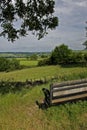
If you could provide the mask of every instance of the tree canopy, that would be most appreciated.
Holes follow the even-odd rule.
[[[52,64],[63,64],[68,63],[70,56],[72,52],[72,50],[67,47],[69,46],[62,44],[60,46],[56,46],[54,50],[52,52],[51,56],[51,60]]]
[[[0,36],[6,37],[8,40],[13,42],[14,41],[22,36],[26,36],[28,33],[30,31],[40,39],[45,36],[48,32],[49,29],[55,29],[58,24],[58,19],[55,15],[54,17],[54,11],[55,1],[53,0],[0,0],[0,24],[1,28],[0,31]]]
[[[86,50],[87,50],[87,40],[82,44],[84,45]]]

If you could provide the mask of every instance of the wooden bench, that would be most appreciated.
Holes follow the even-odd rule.
[[[60,83],[55,83],[50,85],[50,100],[49,104],[50,106],[53,105],[60,104],[62,103],[75,101],[80,100],[87,99],[87,79],[83,79],[81,80],[77,80],[71,81]]]

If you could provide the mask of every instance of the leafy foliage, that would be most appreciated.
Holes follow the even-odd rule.
[[[38,55],[37,54],[33,54],[30,56],[30,60],[37,60],[38,59]]]
[[[43,66],[52,64],[51,63],[51,62],[49,58],[47,59],[48,58],[41,60],[38,62],[38,66]]]
[[[87,40],[82,44],[84,45],[86,50],[87,50]]]
[[[62,45],[55,47],[55,48],[52,53],[51,55],[51,59],[50,57],[51,60],[51,63],[54,64],[63,64],[68,63],[69,58],[72,52],[68,47],[67,45],[62,44]]]
[[[20,67],[19,61],[15,59],[12,59],[10,60],[6,58],[0,58],[0,71],[9,71],[17,69],[21,68]]]
[[[22,36],[26,36],[28,31],[32,31],[33,35],[34,34],[40,39],[49,32],[46,31],[50,29],[52,29],[51,30],[55,28],[58,24],[58,18],[54,16],[53,15],[54,11],[54,7],[55,3],[54,0],[28,0],[25,2],[22,0],[14,0],[16,1],[10,0],[1,0],[0,3],[0,25],[2,29],[0,35],[1,36],[7,37],[8,40],[13,42],[16,38],[17,39]]]
[[[85,57],[85,55],[81,52],[72,52],[72,54],[71,58],[69,62],[76,64],[81,63],[85,63],[86,62]]]
[[[61,44],[60,46],[56,46],[55,48],[52,52],[50,57],[42,60],[41,61],[40,60],[38,64],[39,66],[50,65],[60,65],[58,64],[65,65],[71,65],[69,64],[73,65],[71,64],[78,65],[82,65],[86,66],[87,64],[87,53],[86,53],[79,51],[74,51],[70,49],[69,49],[67,45]]]

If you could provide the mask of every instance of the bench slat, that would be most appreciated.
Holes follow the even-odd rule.
[[[71,81],[60,83],[56,83],[51,85],[50,88],[50,104],[53,104],[65,102],[76,100],[83,99],[87,98],[87,79],[82,79],[84,80],[77,80]]]
[[[67,97],[78,95],[76,96],[86,93],[87,95],[87,91],[82,91],[82,92],[70,93],[62,95],[57,96],[53,96],[52,99],[53,100],[63,98],[69,98]]]
[[[53,92],[55,92],[67,90],[74,89],[78,88],[79,89],[83,87],[85,87],[83,88],[87,87],[87,83],[83,83],[85,84],[79,84],[66,86],[53,88],[52,91]]]
[[[86,93],[79,95],[71,96],[67,98],[68,97],[64,98],[66,97],[54,100],[52,100],[51,104],[59,103],[71,101],[74,101],[78,99],[79,101],[79,99],[83,99],[87,98],[87,93]]]
[[[86,91],[87,93],[87,87],[83,88],[78,88],[72,89],[61,91],[54,92],[52,95],[53,97],[52,98],[56,96],[62,96],[60,95],[64,96],[62,95],[67,95],[75,93],[78,93]]]
[[[67,86],[72,85],[80,84],[84,83],[82,84],[87,83],[87,79],[83,79],[81,80],[69,81],[61,83],[53,83],[55,84],[51,85],[51,88],[54,88]]]

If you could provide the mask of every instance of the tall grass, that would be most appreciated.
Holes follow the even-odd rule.
[[[0,130],[87,130],[87,101],[70,104],[68,104],[57,106],[51,107],[45,110],[42,110],[37,107],[35,103],[36,100],[38,100],[41,102],[42,102],[44,95],[43,97],[42,90],[41,92],[42,87],[49,87],[49,84],[45,86],[38,86],[32,89],[25,91],[27,90],[23,90],[19,93],[15,93],[15,94],[10,93],[6,95],[0,96]]]

